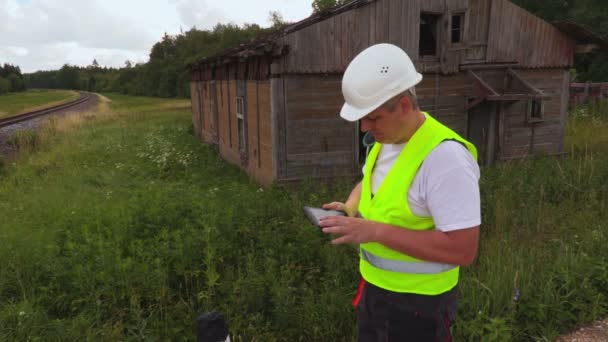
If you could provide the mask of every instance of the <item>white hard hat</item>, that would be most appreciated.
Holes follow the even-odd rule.
[[[341,117],[349,121],[356,121],[362,118],[393,97],[413,87],[422,80],[422,75],[417,72],[409,56],[400,48],[394,45],[384,43],[371,46],[364,50],[353,59],[345,71],[342,81],[342,91],[345,101],[340,113]]]

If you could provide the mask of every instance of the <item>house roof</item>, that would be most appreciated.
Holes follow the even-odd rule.
[[[570,20],[566,20],[562,21],[558,21],[551,23],[561,31],[575,39],[578,43],[585,44],[593,44],[598,45],[600,49],[608,51],[608,40],[594,33],[591,29],[584,25],[574,22]]]

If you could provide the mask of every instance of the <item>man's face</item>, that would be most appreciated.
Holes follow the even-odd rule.
[[[403,129],[403,120],[404,112],[402,104],[398,102],[392,109],[384,105],[378,108],[360,120],[360,128],[362,132],[371,132],[377,142],[384,144],[392,144],[396,143],[400,140]]]

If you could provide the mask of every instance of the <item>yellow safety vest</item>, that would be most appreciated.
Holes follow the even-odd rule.
[[[412,230],[432,230],[435,226],[432,217],[418,217],[413,214],[407,200],[408,191],[421,165],[430,152],[442,142],[446,140],[454,140],[463,144],[477,160],[477,152],[475,146],[461,137],[456,133],[431,117],[425,112],[426,120],[407,143],[375,194],[372,199],[371,186],[372,172],[381,147],[380,142],[374,145],[367,159],[363,179],[359,211],[366,220],[376,221]],[[429,295],[438,295],[451,289],[458,283],[459,267],[454,265],[423,261],[389,248],[379,243],[372,242],[360,244],[360,272],[366,281],[384,289],[395,292]]]

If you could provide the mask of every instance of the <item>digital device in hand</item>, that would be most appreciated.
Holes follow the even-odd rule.
[[[333,210],[328,210],[321,208],[309,207],[304,207],[304,211],[309,220],[316,226],[320,227],[320,219],[324,217],[331,216],[346,216],[345,212],[341,211]]]

